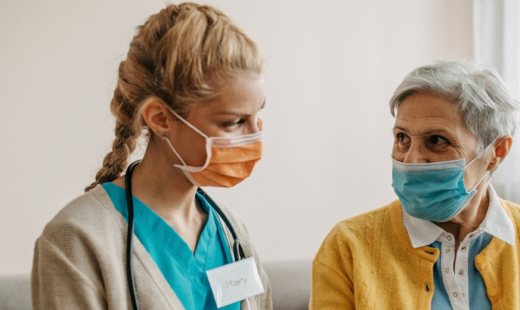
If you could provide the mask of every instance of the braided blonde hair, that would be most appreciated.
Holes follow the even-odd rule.
[[[95,182],[85,188],[86,192],[100,184],[116,180],[128,166],[128,159],[136,147],[138,137],[149,130],[141,114],[141,108],[145,99],[154,96],[158,97],[179,114],[185,116],[190,102],[209,100],[216,95],[221,87],[242,72],[250,72],[260,74],[262,70],[262,59],[256,44],[225,15],[211,6],[206,6],[193,3],[185,3],[178,5],[169,5],[158,13],[151,16],[145,24],[138,27],[125,60],[120,63],[118,81],[110,106],[112,114],[116,117],[115,136],[111,152],[104,157],[103,166],[96,175]]]

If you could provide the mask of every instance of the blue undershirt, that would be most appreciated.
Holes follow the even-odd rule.
[[[469,291],[469,304],[471,310],[490,310],[492,309],[490,301],[487,295],[485,283],[480,273],[475,266],[475,256],[485,249],[492,240],[493,236],[485,232],[474,239],[471,243],[469,249],[468,271]],[[440,255],[434,266],[434,293],[431,305],[431,310],[436,310],[453,309],[443,281],[441,263],[441,259],[442,255]],[[441,250],[442,248],[442,242],[436,241],[429,246]]]
[[[202,232],[194,253],[190,249],[186,242],[177,234],[175,230],[153,211],[135,197],[133,199],[135,220],[134,233],[150,255],[186,310],[216,310],[217,308],[207,277],[206,271],[233,262],[228,244],[222,227],[212,205],[201,195],[197,193],[196,198],[200,204],[208,213],[207,222]],[[113,183],[106,183],[102,186],[107,192],[115,207],[127,221],[126,191]],[[230,310],[240,310],[240,301],[219,309]]]

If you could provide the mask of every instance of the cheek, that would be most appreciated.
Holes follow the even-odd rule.
[[[187,165],[192,166],[198,167],[204,165],[206,158],[206,139],[196,132],[190,128],[186,128],[178,132],[175,139],[176,141],[176,145],[174,145],[182,158]]]
[[[451,147],[445,150],[446,151],[440,152],[428,151],[428,155],[427,155],[429,162],[442,162],[456,160],[464,158],[464,156],[462,156],[453,148]]]
[[[442,153],[442,159],[443,157],[445,161],[452,160],[456,160],[466,158],[466,161],[469,162],[465,152],[461,149],[453,148],[455,147],[449,147],[443,155]]]
[[[394,143],[392,150],[392,156],[395,160],[403,162],[406,155],[406,153],[401,151],[399,148],[399,147],[398,143]]]
[[[487,171],[485,165],[483,165],[479,162],[474,162],[471,166],[467,168],[464,177],[464,182],[467,190],[468,190],[474,187],[480,179],[484,176]],[[479,186],[483,184],[482,182],[486,183],[483,179],[482,181],[479,185]]]

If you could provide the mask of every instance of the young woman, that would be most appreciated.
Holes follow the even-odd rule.
[[[270,287],[244,224],[222,205],[218,205],[199,188],[205,186],[232,187],[248,177],[262,154],[261,123],[257,115],[265,103],[262,60],[257,47],[228,17],[211,7],[186,3],[168,6],[139,27],[131,43],[127,58],[119,67],[119,79],[111,104],[111,111],[116,116],[115,137],[112,151],[107,154],[95,182],[86,188],[86,193],[70,203],[49,223],[36,243],[32,276],[33,309],[218,309],[206,272],[245,258],[253,258],[264,293],[228,305],[220,309],[272,309]],[[126,172],[129,157],[135,148],[137,139],[144,134],[149,140],[143,160],[130,164]]]

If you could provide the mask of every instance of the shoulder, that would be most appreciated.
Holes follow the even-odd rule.
[[[336,224],[329,233],[323,242],[315,259],[332,255],[348,255],[353,248],[358,249],[368,246],[373,242],[381,239],[392,233],[391,213],[396,213],[400,212],[400,206],[397,200],[385,206],[342,221]]]
[[[216,205],[222,212],[223,214],[229,222],[229,223],[234,230],[238,236],[241,242],[242,243],[246,242],[247,243],[252,243],[250,239],[249,232],[246,225],[244,221],[239,218],[234,212],[225,205],[221,203],[213,201]],[[230,229],[228,227],[223,228],[227,231]],[[227,222],[224,226],[228,226]],[[225,223],[225,219],[221,219],[224,221]]]
[[[218,207],[220,208],[222,212],[229,220],[234,229],[238,232],[237,233],[245,231],[246,232],[247,232],[247,228],[245,222],[238,217],[235,212],[234,212],[225,205],[221,203],[217,203]]]
[[[103,187],[99,185],[97,187],[73,200],[62,209],[58,213],[45,227],[41,236],[55,245],[75,243],[80,239],[94,239],[105,240],[112,233],[122,230],[124,220],[115,209],[111,201]]]
[[[503,205],[505,204],[510,212],[510,216],[512,216],[512,220],[516,223],[520,224],[520,206],[512,202],[500,199]]]
[[[380,225],[390,223],[390,212],[394,209],[399,207],[398,201],[395,201],[385,206],[342,221],[336,224],[329,234],[329,236],[338,239],[349,239],[363,237],[363,238],[368,234],[373,234],[379,232],[386,227]]]
[[[216,202],[212,200],[213,204],[221,211],[223,216],[219,216],[221,220],[220,222],[228,240],[231,249],[234,242],[232,235],[231,230],[234,230],[247,257],[255,256],[256,254],[253,243],[246,225],[237,215],[224,205]]]

